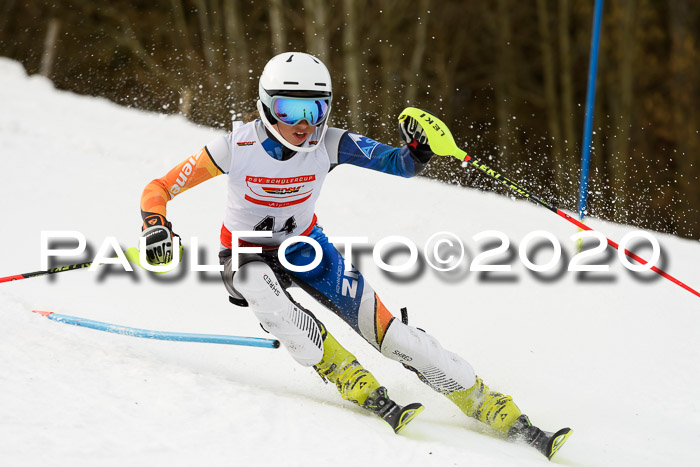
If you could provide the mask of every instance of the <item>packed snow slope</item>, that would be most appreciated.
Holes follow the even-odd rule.
[[[55,323],[30,312],[44,310],[145,329],[267,337],[249,310],[230,306],[217,272],[197,273],[186,267],[158,278],[142,271],[127,273],[115,265],[96,271],[82,270],[0,284],[0,466],[298,465],[455,466],[546,465],[546,459],[529,447],[503,441],[470,419],[396,363],[383,358],[336,317],[299,291],[294,292],[402,403],[421,401],[427,408],[399,437],[379,420],[344,401],[310,369],[298,366],[285,351],[222,345],[152,341]],[[355,262],[395,314],[407,305],[411,323],[432,333],[447,348],[464,356],[491,387],[511,395],[537,426],[550,430],[570,425],[575,433],[553,462],[573,466],[695,466],[700,455],[700,299],[668,281],[648,274],[634,275],[621,266],[614,252],[595,255],[590,262],[610,265],[609,272],[573,273],[565,270],[576,249],[569,238],[577,230],[557,216],[533,204],[421,179],[403,179],[343,166],[330,173],[316,213],[329,236],[365,236],[373,244],[390,235],[403,235],[422,249],[431,235],[442,231],[454,233],[467,247],[461,266],[449,273],[435,271],[422,260],[409,272],[389,275],[374,265],[370,248],[354,248]],[[39,270],[41,231],[79,231],[86,236],[91,252],[80,257],[63,257],[63,264],[91,259],[106,237],[115,237],[123,249],[137,244],[140,231],[139,197],[144,186],[220,134],[182,119],[122,108],[105,100],[56,91],[47,79],[27,76],[19,64],[0,58],[0,151],[2,164],[0,242],[0,277]],[[177,197],[169,206],[169,217],[187,246],[198,236],[201,264],[215,264],[225,197],[224,175]],[[662,268],[695,288],[699,288],[700,243],[654,233],[662,248]],[[562,257],[551,272],[535,273],[526,268],[518,253],[527,234],[538,229],[551,233],[562,246]],[[499,245],[494,236],[475,241],[473,237],[483,231],[500,231],[510,240],[510,249],[483,262],[510,265],[512,271],[483,273],[468,270],[478,252]],[[630,227],[589,219],[587,223],[616,241],[634,229]],[[532,262],[544,265],[552,256],[552,248],[531,243],[526,249]],[[405,248],[384,258],[394,265],[409,259]],[[652,249],[641,242],[640,253],[649,256]]]

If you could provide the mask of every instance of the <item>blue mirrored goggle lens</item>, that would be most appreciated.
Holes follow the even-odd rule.
[[[276,119],[285,124],[290,125],[295,125],[302,120],[307,120],[310,125],[317,125],[325,120],[329,107],[328,100],[314,100],[292,99],[278,98],[273,101],[272,106],[273,113]]]

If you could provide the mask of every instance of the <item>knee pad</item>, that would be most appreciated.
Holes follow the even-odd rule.
[[[454,391],[466,389],[472,387],[476,380],[474,371],[470,364],[457,355],[444,349],[434,337],[414,327],[407,325],[394,318],[389,326],[381,345],[381,353],[385,356],[402,364],[417,373],[420,378],[438,392],[448,394]]]
[[[294,303],[286,294],[269,265],[261,261],[244,264],[233,277],[233,285],[244,297],[252,310],[265,329],[275,336],[285,347],[296,361],[304,366],[311,366],[320,362],[323,356],[323,342],[320,329],[314,317]]]

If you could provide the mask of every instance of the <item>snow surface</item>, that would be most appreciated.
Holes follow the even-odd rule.
[[[398,364],[380,356],[339,319],[301,293],[295,293],[375,375],[398,402],[421,401],[427,408],[399,437],[376,418],[340,399],[334,387],[323,383],[311,369],[298,367],[285,351],[207,344],[150,341],[59,324],[29,312],[38,309],[147,329],[266,337],[250,312],[230,305],[217,273],[178,272],[155,278],[141,271],[126,274],[113,265],[96,272],[84,270],[0,284],[0,466],[302,465],[453,466],[545,465],[546,459],[529,447],[505,442],[463,414]],[[547,230],[563,244],[562,266],[575,253],[569,237],[577,230],[559,217],[535,205],[423,179],[407,180],[344,166],[329,175],[316,214],[330,236],[366,236],[374,243],[390,235],[404,235],[421,247],[435,231],[455,232],[467,247],[467,260],[453,273],[439,273],[426,266],[397,276],[384,273],[373,264],[370,251],[355,250],[356,263],[393,311],[407,305],[411,322],[437,336],[445,347],[464,356],[491,387],[510,394],[536,425],[551,430],[570,425],[575,433],[553,462],[573,466],[621,466],[696,465],[700,450],[700,298],[655,275],[634,278],[612,254],[594,258],[612,266],[608,273],[533,273],[524,268],[516,247],[531,230]],[[94,254],[106,237],[115,236],[124,249],[137,243],[140,230],[139,199],[143,187],[220,133],[182,119],[119,107],[105,100],[56,91],[47,79],[27,75],[19,64],[0,58],[0,138],[1,170],[0,277],[39,269],[41,230],[76,230],[85,234]],[[225,196],[225,177],[219,177],[177,198],[169,207],[169,217],[184,240],[198,236],[206,265],[215,263]],[[697,289],[700,245],[695,241],[657,234],[667,271]],[[512,248],[492,261],[513,265],[511,273],[468,272],[468,264],[487,242],[471,238],[486,229],[505,232]],[[631,231],[631,227],[589,219],[588,224],[616,240]],[[532,261],[546,263],[552,251],[544,247]],[[397,253],[392,261],[399,263],[407,257]]]

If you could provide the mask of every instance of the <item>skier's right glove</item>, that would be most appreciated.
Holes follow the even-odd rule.
[[[141,236],[146,238],[146,258],[150,265],[161,265],[170,263],[173,259],[173,234],[167,226],[156,225],[148,228],[142,232]]]
[[[143,213],[144,220],[143,229],[141,236],[146,238],[146,253],[147,261],[152,265],[160,265],[170,263],[173,258],[173,237],[177,235],[172,232],[172,225],[165,217],[158,214]]]

